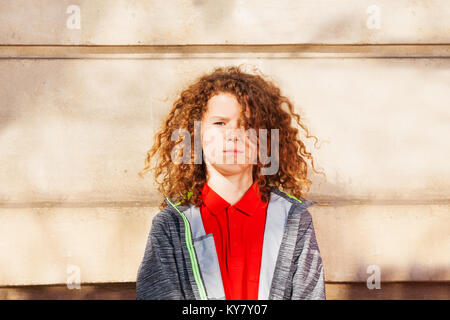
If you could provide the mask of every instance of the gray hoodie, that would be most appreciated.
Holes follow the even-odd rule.
[[[219,264],[212,233],[205,234],[200,212],[200,208],[189,203],[182,205],[165,198],[168,205],[153,218],[152,224],[143,258],[138,270],[137,281],[137,299],[166,300],[206,300],[225,299]],[[258,300],[325,299],[324,271],[319,249],[316,240],[312,218],[307,208],[315,203],[302,198],[298,199],[272,186],[267,212],[263,243],[259,284]]]

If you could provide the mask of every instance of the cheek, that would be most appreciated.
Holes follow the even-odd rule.
[[[205,152],[211,152],[215,150],[222,150],[223,142],[223,135],[221,130],[216,128],[207,128],[203,131],[202,138],[202,147]]]
[[[255,144],[250,144],[249,149],[249,159],[251,162],[256,164],[258,156],[257,147],[257,145]]]
[[[248,137],[246,140],[246,146],[247,150],[249,150],[251,155],[257,154],[256,153],[257,149],[258,141],[254,139],[252,139]]]

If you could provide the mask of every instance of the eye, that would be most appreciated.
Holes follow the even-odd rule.
[[[224,124],[224,122],[214,122],[213,124],[215,125],[220,124]]]

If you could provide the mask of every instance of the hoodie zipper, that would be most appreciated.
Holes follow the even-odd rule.
[[[185,236],[186,244],[189,255],[191,261],[192,269],[194,275],[194,279],[198,287],[200,295],[200,300],[208,300],[204,286],[201,278],[199,269],[194,248],[192,241],[190,227],[189,222],[183,213],[166,197],[167,201],[172,205],[181,216],[183,220],[185,228]]]

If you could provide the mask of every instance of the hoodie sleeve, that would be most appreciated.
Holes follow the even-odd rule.
[[[143,259],[138,270],[136,285],[137,295],[137,300],[179,300],[184,299],[178,280],[179,279],[176,264],[174,250],[170,235],[164,222],[163,216],[163,212],[159,212],[153,219],[151,229],[148,237]]]
[[[303,212],[299,228],[299,232],[297,242],[297,254],[294,255],[294,270],[291,300],[325,300],[325,290],[324,271],[320,252],[317,243],[312,218],[307,209]]]

